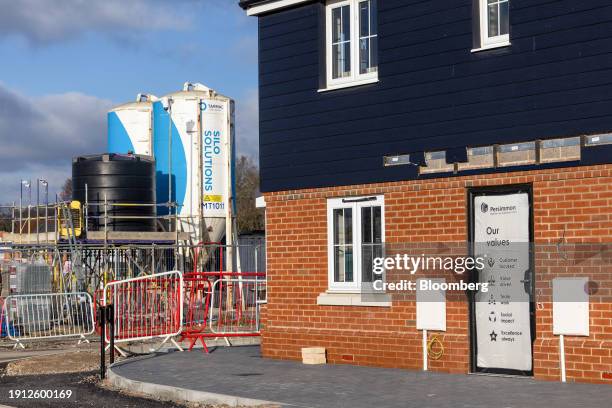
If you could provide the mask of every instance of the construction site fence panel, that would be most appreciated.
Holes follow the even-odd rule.
[[[209,327],[211,332],[221,337],[225,336],[256,335],[260,334],[260,305],[265,302],[266,282],[264,274],[245,274],[231,274],[222,277],[212,283],[209,310]]]
[[[110,282],[104,288],[103,305],[113,304],[114,310],[115,343],[144,340],[156,338],[169,338],[180,334],[182,329],[183,303],[183,274],[179,271],[171,271],[151,275]],[[105,335],[106,341],[110,341],[108,330]]]
[[[72,293],[55,293],[11,295],[4,299],[2,314],[3,332],[9,339],[19,343],[26,341],[78,337],[83,338],[93,333],[95,329],[93,302],[91,296],[84,292],[76,292]]]
[[[184,310],[183,333],[184,337],[194,333],[201,333],[205,331],[208,325],[209,308],[212,291],[212,282],[206,274],[196,273],[189,273],[184,276],[184,299],[185,305]]]

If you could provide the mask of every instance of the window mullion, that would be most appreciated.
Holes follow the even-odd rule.
[[[350,7],[351,18],[352,24],[350,36],[351,40],[351,78],[354,80],[359,77],[358,65],[359,41],[360,26],[359,28],[358,3],[359,0],[351,0]]]
[[[369,4],[368,9],[368,33],[367,31],[368,37],[367,41],[368,47],[368,69],[372,69],[372,60],[373,62],[372,53],[372,41],[373,37],[372,30],[372,6],[373,5]]]
[[[498,2],[497,5],[497,30],[498,36],[501,36],[501,29],[502,25],[501,20],[501,2]]]
[[[326,71],[327,83],[331,82],[333,78],[333,63],[332,61],[333,55],[332,48],[333,38],[332,15],[332,11],[331,7],[326,7],[326,44]]]
[[[482,35],[481,35],[483,43],[488,39],[489,26],[488,13],[487,4],[486,0],[480,0],[481,16],[481,25]]]

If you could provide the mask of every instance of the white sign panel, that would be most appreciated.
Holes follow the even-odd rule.
[[[177,178],[173,182],[173,188],[176,189],[177,199],[179,206],[179,215],[188,217],[197,213],[199,192],[199,186],[194,181],[198,172],[198,152],[194,138],[198,136],[190,131],[194,122],[198,120],[199,107],[196,99],[187,97],[174,97],[171,109],[171,114],[173,126],[181,142],[184,153],[185,163],[184,168],[177,156],[173,158],[173,175]],[[184,231],[192,231],[196,227],[188,220],[184,218],[181,224]],[[185,193],[184,197],[179,197],[179,184],[185,185]]]
[[[227,102],[211,99],[206,99],[201,102],[202,125],[202,179],[203,187],[202,208],[204,217],[225,217],[228,204],[228,179],[230,151],[229,151],[228,106]]]
[[[589,336],[589,297],[587,288],[588,282],[588,278],[579,277],[577,278],[557,278],[553,280],[553,334],[558,335],[566,335]]]
[[[444,290],[421,290],[419,281],[423,279],[418,279],[416,295],[417,303],[416,307],[417,325],[417,330],[433,330],[446,331],[446,294]],[[446,283],[445,279],[426,279],[436,283]]]
[[[475,295],[476,299],[475,307],[477,347],[476,363],[478,367],[530,371],[532,367],[532,358],[529,281],[530,258],[529,249],[530,238],[529,223],[530,215],[528,193],[502,195],[479,196],[474,199],[474,242],[475,256],[485,257],[485,267],[480,273],[480,281],[490,283],[488,292],[479,292]]]

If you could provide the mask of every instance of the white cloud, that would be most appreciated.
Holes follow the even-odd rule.
[[[259,130],[258,117],[259,113],[258,102],[258,95],[257,90],[247,90],[243,97],[236,99],[236,121],[237,155],[245,155],[251,157],[257,162],[259,153]]]
[[[190,2],[166,2],[159,0],[41,0],[0,0],[0,36],[16,35],[26,38],[31,44],[42,45],[73,38],[86,32],[105,32],[112,36],[131,35],[135,33],[153,30],[172,30],[183,29],[189,26],[191,19],[180,5]]]
[[[35,97],[21,94],[0,83],[0,174],[0,204],[19,200],[19,184],[21,179],[32,179],[34,187],[36,178],[43,178],[49,181],[52,200],[55,192],[60,190],[65,179],[71,175],[71,158],[78,155],[100,153],[107,149],[106,122],[106,113],[113,105],[112,101],[76,92]],[[256,89],[249,89],[236,101],[237,154],[249,156],[256,161],[258,157],[258,95]]]
[[[50,191],[60,190],[62,182],[71,175],[71,160],[73,156],[103,152],[106,148],[106,112],[112,105],[111,101],[75,92],[37,97],[26,96],[12,90],[0,83],[0,171],[3,175],[0,179],[0,202],[4,203],[19,199],[19,179],[29,179],[44,178],[50,182]]]

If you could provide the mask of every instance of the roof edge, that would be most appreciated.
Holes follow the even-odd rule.
[[[318,1],[316,0],[240,0],[239,5],[242,8],[247,11],[247,15],[252,16],[257,16],[262,14],[271,12],[285,8],[310,2]]]

